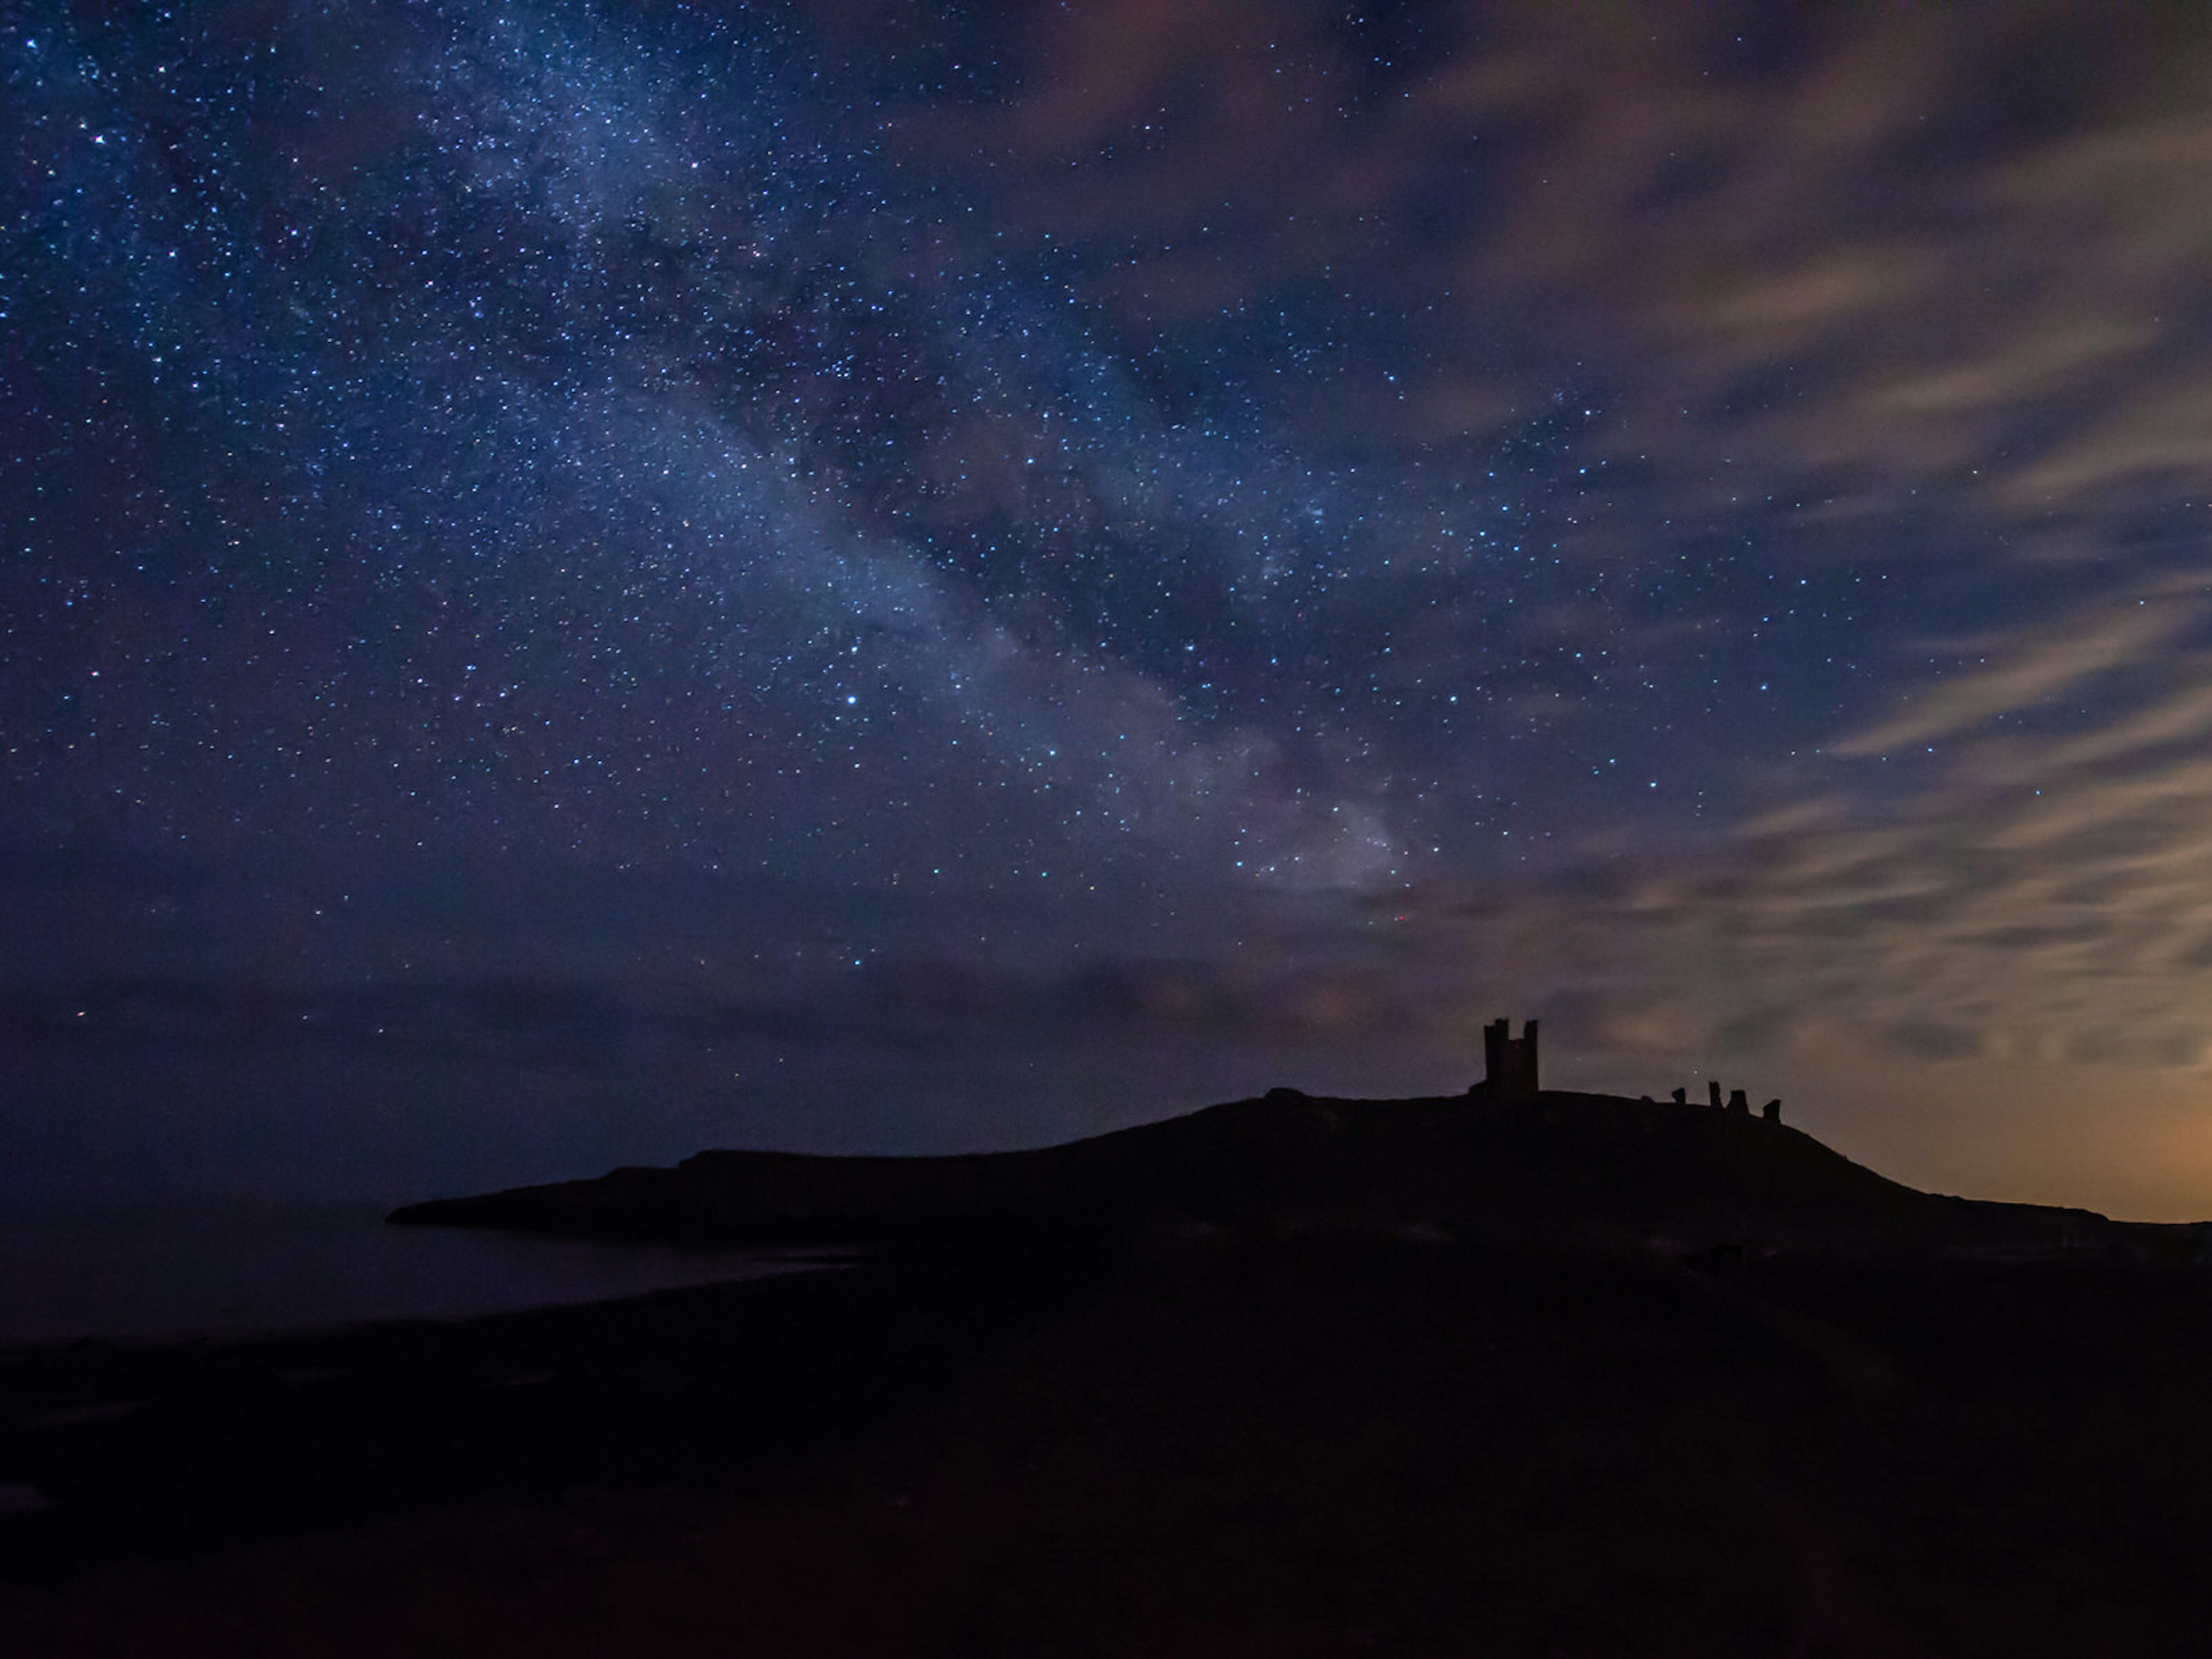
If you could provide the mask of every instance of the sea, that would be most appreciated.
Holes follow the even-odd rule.
[[[388,1226],[384,1204],[222,1203],[201,1200],[110,1209],[82,1208],[0,1215],[0,1347],[95,1338],[138,1341],[318,1330],[384,1319],[447,1319],[623,1297],[660,1289],[799,1271],[823,1265],[818,1258],[756,1251],[578,1242],[473,1230]]]

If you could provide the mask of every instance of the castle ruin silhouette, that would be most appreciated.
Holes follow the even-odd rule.
[[[1536,1101],[1540,1091],[1539,1071],[1539,1021],[1526,1020],[1522,1037],[1512,1036],[1510,1018],[1500,1018],[1484,1026],[1485,1077],[1467,1090],[1469,1096],[1480,1096],[1493,1103],[1525,1103]],[[1727,1091],[1724,1101],[1723,1084],[1717,1079],[1708,1080],[1709,1109],[1748,1118],[1752,1111],[1747,1091],[1740,1087]],[[1759,1119],[1771,1125],[1781,1121],[1782,1100],[1773,1097],[1759,1109]],[[1678,1085],[1670,1097],[1677,1107],[1688,1104],[1688,1089]]]
[[[1492,1102],[1534,1102],[1540,1092],[1538,1047],[1540,1023],[1533,1018],[1524,1023],[1524,1035],[1519,1038],[1510,1036],[1510,1019],[1501,1018],[1484,1027],[1486,1077],[1468,1092],[1484,1091]]]

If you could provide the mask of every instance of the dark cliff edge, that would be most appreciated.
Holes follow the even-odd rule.
[[[1777,1253],[1942,1254],[2000,1258],[2121,1254],[2149,1261],[2191,1258],[2202,1242],[2195,1228],[2114,1222],[2088,1211],[1982,1201],[1923,1193],[1875,1174],[1794,1127],[1706,1107],[1561,1091],[1508,1104],[1474,1096],[1385,1101],[1325,1098],[1282,1091],[1042,1150],[943,1157],[844,1157],[705,1151],[669,1169],[627,1167],[593,1179],[410,1205],[391,1213],[393,1224],[486,1227],[576,1237],[789,1246],[831,1243],[887,1246],[969,1237],[1097,1238],[1168,1228],[1214,1226],[1277,1234],[1350,1230],[1506,1243]]]

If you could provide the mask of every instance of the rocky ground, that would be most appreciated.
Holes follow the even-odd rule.
[[[2212,1275],[2144,1262],[1668,1259],[1334,1232],[1284,1237],[1191,1226],[1092,1252],[914,1261],[448,1325],[390,1325],[313,1338],[134,1351],[87,1345],[11,1356],[0,1370],[0,1477],[31,1483],[52,1507],[0,1519],[0,1626],[11,1653],[1011,1655],[1437,1654],[2177,1654],[2201,1652],[2212,1540],[2212,1425],[2201,1406],[2212,1349]]]

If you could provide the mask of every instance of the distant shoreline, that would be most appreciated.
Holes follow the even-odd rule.
[[[483,1233],[414,1234],[384,1225],[385,1204],[234,1206],[195,1203],[0,1217],[0,1356],[58,1344],[92,1341],[140,1347],[307,1334],[394,1320],[450,1320],[616,1299],[681,1285],[764,1277],[817,1266],[793,1251],[651,1243],[631,1245]]]

